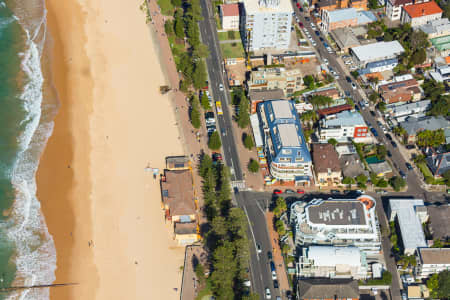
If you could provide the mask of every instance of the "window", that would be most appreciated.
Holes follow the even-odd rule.
[[[282,150],[282,154],[283,154],[287,155],[292,153],[291,149],[284,149]]]
[[[283,162],[291,162],[291,159],[286,157],[282,157],[278,159],[280,160],[278,161]]]

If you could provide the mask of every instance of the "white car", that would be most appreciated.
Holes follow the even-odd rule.
[[[312,28],[316,27],[314,26],[316,25],[312,22],[310,23]]]
[[[312,41],[312,44],[314,47],[318,45],[317,44],[315,41]]]
[[[271,293],[269,288],[267,287],[266,286],[265,293],[265,298],[267,299],[271,299]]]
[[[344,62],[345,64],[346,65],[351,65],[352,63],[352,61],[348,60],[350,61],[346,61]]]
[[[328,59],[326,58],[323,59],[323,60],[326,65],[330,64],[329,63]]]
[[[261,248],[260,244],[255,245],[257,246],[257,253],[261,253],[262,252],[262,248]]]
[[[353,90],[356,90],[357,87],[355,83],[353,81],[351,84]]]
[[[219,84],[219,89],[220,91],[224,91],[224,89],[223,84]]]

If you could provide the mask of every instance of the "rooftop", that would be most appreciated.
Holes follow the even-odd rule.
[[[339,48],[343,49],[351,47],[355,47],[360,45],[360,43],[356,36],[352,30],[352,29],[348,27],[343,27],[345,28],[339,28],[331,31],[331,34],[336,42],[338,44]]]
[[[195,234],[197,231],[197,226],[196,222],[183,223],[177,222],[176,224],[175,222],[175,226],[174,230],[175,234]]]
[[[280,136],[282,146],[287,147],[299,147],[300,145],[300,139],[298,134],[297,129],[295,124],[279,124],[277,126]]]
[[[291,105],[293,105],[288,101],[272,101],[272,106],[274,114],[274,117],[277,119],[284,119],[291,118],[293,117],[292,113],[292,109]]]
[[[450,248],[421,248],[423,249],[419,249],[419,253],[421,260],[423,264],[450,264]]]
[[[450,35],[447,35],[443,36],[430,39],[430,41],[434,47],[438,49],[440,51],[442,51],[450,49]]]
[[[340,105],[326,108],[318,110],[319,115],[324,116],[331,115],[329,114],[334,114],[347,110],[352,110],[353,108],[351,105],[347,104],[342,104],[344,105]]]
[[[388,0],[395,6],[396,6],[408,4],[411,4],[415,1],[413,0]]]
[[[192,174],[190,170],[165,170],[164,174],[165,176],[165,181],[162,181],[161,184],[162,195],[164,204],[169,206],[170,214],[173,216],[186,215],[190,215],[195,213],[194,193],[193,188],[193,183]]]
[[[324,172],[328,172],[329,169],[333,172],[340,172],[341,170],[339,162],[338,154],[335,149],[333,145],[329,144],[312,144],[313,158],[313,162],[316,173]]]
[[[400,123],[400,126],[404,128],[409,135],[414,135],[418,132],[424,130],[433,130],[449,128],[450,126],[450,121],[446,120],[445,118],[441,116],[437,117],[429,116],[430,117],[418,118],[411,117],[407,118],[405,122]]]
[[[357,281],[352,280],[348,279],[320,279],[316,278],[314,279],[300,280],[298,283],[298,291],[299,289],[298,298],[301,299],[340,299],[347,298],[360,299],[358,285]]]
[[[309,206],[307,213],[311,222],[316,224],[335,225],[366,225],[366,219],[364,213],[364,206],[362,202],[356,201],[352,201],[324,200],[317,205],[313,205]]]
[[[358,11],[357,14],[357,24],[359,25],[363,25],[377,21],[377,17],[370,11],[366,11],[362,10],[364,11]]]
[[[322,246],[310,246],[308,249],[308,258],[314,260],[314,266],[335,266],[338,264],[354,266],[361,266],[361,250],[357,247],[344,247]]]
[[[434,176],[435,175],[441,175],[445,173],[446,171],[450,169],[450,152],[446,153],[444,153],[433,155],[431,155],[426,158],[427,164]]]
[[[403,245],[405,249],[416,249],[422,247],[427,247],[423,230],[419,218],[416,213],[417,207],[424,207],[424,202],[420,199],[390,199],[389,202],[391,212],[396,214],[400,228]]]
[[[365,126],[365,122],[363,118],[360,113],[356,112],[348,111],[343,111],[333,115],[331,115],[329,119],[324,120],[323,123],[324,127],[343,126],[356,126],[361,125]]]
[[[433,1],[432,1],[421,3],[410,5],[403,7],[403,10],[412,18],[416,18],[425,16],[430,15],[438,14],[443,12],[441,8],[437,5],[437,3]]]
[[[404,52],[404,49],[398,41],[393,41],[387,42],[381,41],[383,42],[379,42],[351,48],[353,52],[361,62],[377,60],[396,56]]]
[[[272,90],[260,90],[262,91],[257,90],[253,90],[249,91],[249,97],[251,101],[263,100],[263,101],[267,100],[271,100],[284,99],[285,97],[283,90],[279,89],[276,89]]]
[[[289,0],[244,0],[243,2],[247,15],[262,13],[287,13],[292,14],[293,10],[292,6]]]
[[[346,20],[352,19],[356,19],[357,17],[357,12],[355,8],[345,8],[343,9],[339,9],[331,11],[328,11],[329,19],[330,23],[339,22]]]
[[[433,20],[419,27],[422,31],[428,34],[439,34],[445,32],[449,32],[450,30],[450,23],[448,18],[443,18],[441,19]]]
[[[337,1],[335,0],[319,0],[316,5],[321,8],[335,5],[337,4]]]
[[[237,3],[233,3],[231,4],[224,4],[221,6],[222,10],[223,17],[224,16],[239,16],[239,4]]]
[[[431,101],[429,100],[423,100],[421,101],[403,104],[401,105],[394,105],[388,108],[387,110],[390,111],[395,114],[400,114],[404,112],[409,112],[415,109],[424,108],[426,108],[430,106]]]

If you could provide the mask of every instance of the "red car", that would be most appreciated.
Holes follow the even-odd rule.
[[[296,3],[297,8],[298,8],[302,7],[300,5],[300,3]]]
[[[300,22],[298,23],[301,28],[305,27],[304,26],[302,22]]]
[[[280,191],[282,190],[276,189],[272,192],[275,194],[281,194],[284,192]]]
[[[222,160],[222,156],[221,153],[214,152],[212,155],[213,161],[220,161]]]
[[[305,191],[301,189],[297,189],[297,193],[300,194],[304,194],[305,192]]]

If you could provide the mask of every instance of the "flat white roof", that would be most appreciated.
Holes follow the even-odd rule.
[[[285,147],[299,147],[300,145],[299,137],[296,126],[295,124],[279,124],[277,126],[279,133],[281,141],[281,144]]]
[[[256,147],[261,147],[264,145],[259,124],[259,119],[257,113],[250,115],[250,119],[252,127],[253,133],[255,139],[255,143]]]
[[[273,101],[271,102],[274,114],[275,119],[282,119],[291,118],[293,117],[292,113],[292,109],[291,105],[289,101],[281,100],[277,101]]]
[[[423,206],[424,204],[423,200],[419,199],[390,199],[390,208],[392,212],[396,212],[398,221],[400,228],[403,245],[405,249],[416,249],[420,247],[427,247],[427,245],[424,234],[423,229],[418,216],[417,216],[415,208],[417,206]]]
[[[351,48],[353,52],[361,62],[368,61],[380,60],[388,57],[395,56],[405,51],[404,49],[398,41],[393,41],[387,42],[381,41],[383,42],[379,42]]]
[[[314,260],[314,266],[333,266],[340,265],[361,266],[361,253],[359,248],[355,247],[344,247],[322,246],[310,246],[308,250],[308,258]]]
[[[243,1],[245,9],[247,15],[250,14],[250,15],[254,14],[263,13],[293,13],[293,8],[290,1],[291,0],[245,0]]]

